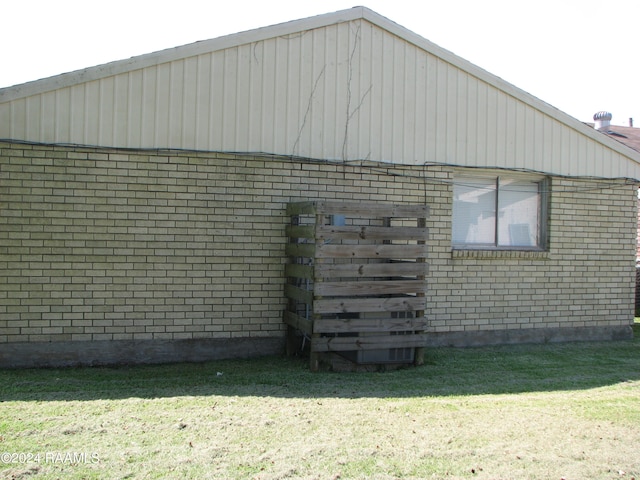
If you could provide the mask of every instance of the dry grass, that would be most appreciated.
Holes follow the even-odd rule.
[[[342,478],[623,479],[640,478],[640,339],[628,342],[508,347],[465,350],[440,349],[428,352],[426,366],[385,373],[309,373],[305,361],[280,358],[187,365],[81,369],[0,371],[0,452],[42,454],[38,462],[0,462],[0,478]],[[63,456],[84,453],[86,462]]]

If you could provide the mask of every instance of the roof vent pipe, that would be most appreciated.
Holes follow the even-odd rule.
[[[593,118],[595,122],[594,128],[597,130],[606,130],[610,127],[612,118],[612,114],[605,111],[601,111],[594,114]]]
[[[629,119],[629,127],[633,127],[633,119],[631,116]]]

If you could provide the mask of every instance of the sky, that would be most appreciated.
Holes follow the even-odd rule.
[[[76,0],[22,0],[3,2],[0,35],[0,88],[211,38],[363,5],[582,121],[592,121],[594,113],[603,110],[613,113],[613,125],[629,125],[629,118],[635,118],[635,126],[640,126],[640,0],[632,0],[259,0],[112,0],[108,1]]]

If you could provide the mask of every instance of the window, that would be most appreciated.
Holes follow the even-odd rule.
[[[454,183],[453,218],[453,248],[477,248],[522,249],[532,250],[544,248],[546,243],[546,180],[540,177],[522,176],[457,176]]]

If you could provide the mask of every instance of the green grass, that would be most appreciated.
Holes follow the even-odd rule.
[[[635,325],[636,339],[632,341],[461,349],[435,349],[427,351],[425,366],[381,373],[310,373],[306,360],[275,357],[194,364],[108,368],[17,370],[0,371],[0,452],[39,456],[40,461],[22,462],[17,456],[0,458],[0,478],[322,478],[430,478],[627,479],[640,477],[640,324]]]

